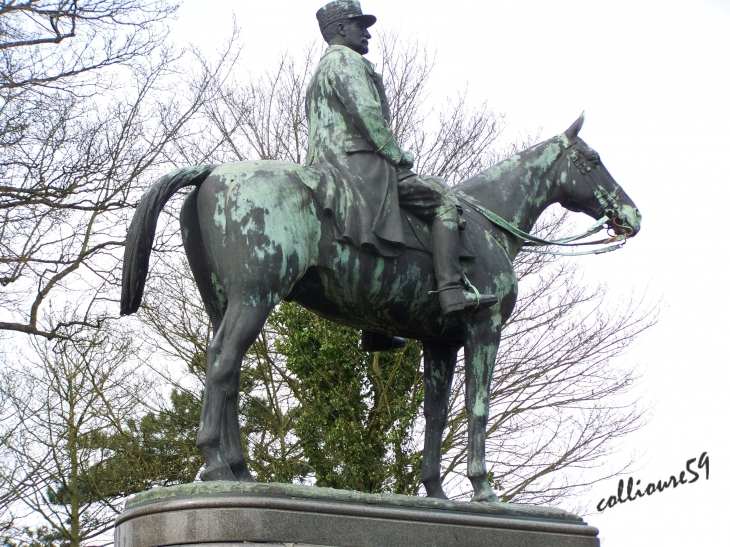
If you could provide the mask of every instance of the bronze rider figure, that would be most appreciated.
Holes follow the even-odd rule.
[[[373,15],[363,15],[358,0],[337,0],[321,8],[316,15],[323,37],[329,45],[315,71],[307,90],[306,102],[309,136],[307,167],[297,173],[303,181],[314,190],[318,200],[333,219],[339,239],[387,257],[398,256],[405,248],[400,206],[431,224],[431,240],[438,297],[444,317],[452,317],[470,309],[495,303],[496,296],[478,295],[464,288],[459,261],[459,205],[446,183],[437,177],[417,175],[411,171],[415,156],[400,147],[390,126],[390,110],[381,75],[376,72],[372,63],[362,56],[369,52],[370,27],[377,21]],[[385,335],[363,332],[363,348],[372,351],[385,350],[404,345],[404,340]]]

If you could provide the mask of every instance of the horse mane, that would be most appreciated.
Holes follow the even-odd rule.
[[[503,178],[505,173],[513,171],[515,168],[525,170],[524,161],[526,156],[539,156],[544,148],[555,143],[561,144],[565,134],[558,134],[551,138],[534,145],[508,157],[456,185],[455,188],[468,193],[469,189],[476,187],[482,188],[503,182]]]

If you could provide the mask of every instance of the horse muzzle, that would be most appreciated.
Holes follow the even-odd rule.
[[[627,205],[622,205],[619,210],[609,222],[614,232],[618,235],[624,235],[630,237],[634,236],[640,231],[642,215],[637,208]]]

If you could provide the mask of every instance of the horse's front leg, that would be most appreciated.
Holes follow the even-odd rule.
[[[486,428],[489,412],[490,386],[500,338],[500,328],[492,326],[491,317],[486,322],[474,325],[470,328],[465,347],[466,403],[468,418],[468,450],[467,475],[471,482],[474,490],[472,501],[498,502],[499,500],[489,484],[486,466],[485,450]]]
[[[424,449],[421,472],[421,480],[429,497],[448,499],[442,487],[440,471],[442,440],[447,418],[449,399],[453,378],[457,354],[457,349],[452,346],[424,343],[424,364],[425,390],[424,411],[426,423]]]
[[[206,381],[201,414],[201,420],[196,443],[205,458],[206,467],[202,474],[202,480],[238,480],[221,453],[221,430],[226,420],[227,452],[235,442],[240,446],[240,432],[237,442],[230,438],[233,429],[232,425],[238,422],[237,413],[234,422],[231,409],[237,406],[238,376],[244,354],[255,340],[264,324],[270,310],[267,305],[249,306],[230,300],[225,315],[208,349],[206,372]],[[226,405],[230,416],[224,421]]]

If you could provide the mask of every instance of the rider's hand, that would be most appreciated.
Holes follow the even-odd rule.
[[[413,167],[415,158],[412,152],[406,151],[400,161],[398,167],[406,169],[410,169]]]

